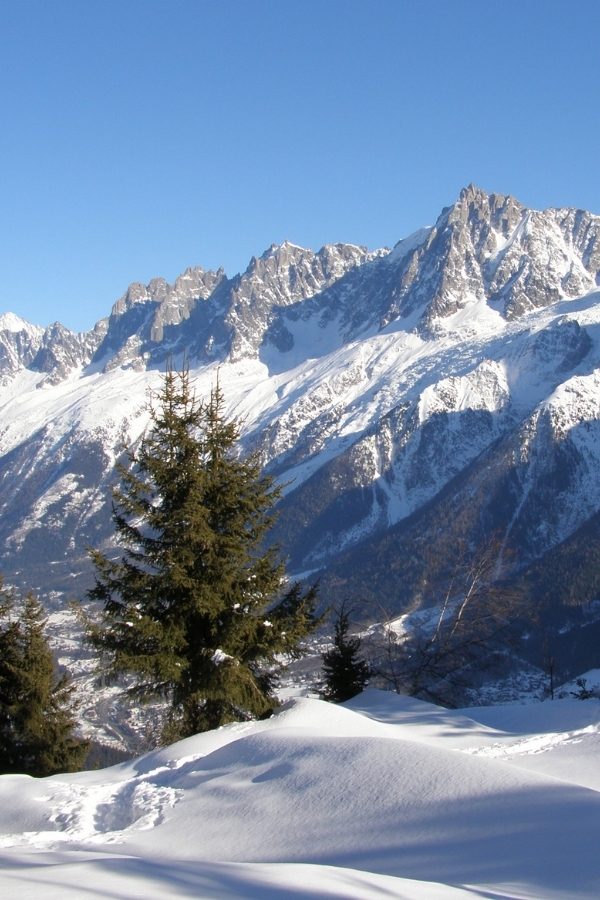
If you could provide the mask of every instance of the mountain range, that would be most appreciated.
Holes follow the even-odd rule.
[[[111,488],[123,447],[138,441],[148,421],[148,390],[157,388],[167,363],[189,365],[199,397],[207,394],[218,373],[229,415],[241,418],[244,450],[258,451],[265,466],[285,487],[274,534],[293,574],[319,580],[324,604],[352,596],[367,619],[376,607],[398,615],[419,597],[424,604],[435,602],[436,587],[451,573],[460,547],[474,553],[493,537],[508,563],[508,577],[524,586],[545,620],[556,625],[580,620],[600,594],[600,216],[574,209],[529,210],[509,195],[490,194],[470,184],[433,224],[398,242],[391,250],[332,243],[315,252],[287,242],[270,247],[238,276],[190,267],[170,285],[163,279],[133,284],[91,331],[78,335],[57,322],[43,329],[7,312],[0,318],[0,567],[9,582],[41,592],[50,610],[60,612],[70,597],[83,597],[92,579],[86,548],[111,545]],[[65,635],[55,638],[69,660]]]

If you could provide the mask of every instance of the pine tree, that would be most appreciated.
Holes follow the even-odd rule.
[[[14,612],[15,601],[13,595],[0,582],[0,774],[18,770],[15,766],[19,760],[18,738],[15,726],[15,713],[18,709],[21,695],[21,685],[23,680],[22,663],[20,656],[20,631]]]
[[[31,593],[25,598],[20,614],[16,610],[16,601],[13,593],[0,584],[0,773],[20,773],[41,776],[80,769],[87,751],[87,743],[76,738],[73,733],[75,725],[71,698],[72,690],[66,676],[56,677],[52,654],[45,636],[45,622],[41,605]]]
[[[323,655],[322,669],[324,676],[324,686],[321,692],[323,699],[336,703],[343,702],[352,698],[363,690],[369,679],[370,669],[368,663],[359,657],[361,644],[360,637],[350,637],[349,633],[350,627],[349,616],[343,603],[335,620],[333,647]]]
[[[92,550],[97,582],[88,595],[104,604],[100,622],[90,629],[90,640],[104,655],[111,673],[133,675],[131,693],[141,699],[162,698],[168,702],[168,716],[162,739],[171,740],[234,721],[268,713],[276,703],[273,692],[281,654],[297,655],[300,643],[314,626],[315,588],[303,593],[296,584],[282,594],[284,570],[275,549],[262,549],[263,540],[272,522],[271,509],[280,494],[269,477],[263,475],[256,457],[241,458],[238,453],[239,429],[236,422],[225,421],[223,396],[218,383],[207,402],[197,401],[190,384],[189,371],[166,373],[161,391],[150,403],[151,424],[138,449],[128,451],[127,463],[119,467],[121,486],[114,492],[113,521],[123,554],[116,560]]]

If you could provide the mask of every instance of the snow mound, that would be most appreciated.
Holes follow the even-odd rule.
[[[377,691],[368,691],[341,708],[316,700],[290,700],[268,721],[230,725],[103,771],[36,780],[22,775],[0,778],[0,887],[7,895],[57,897],[74,897],[84,878],[89,897],[381,897],[436,898],[476,896],[524,898],[593,898],[600,894],[600,876],[595,835],[600,810],[598,737],[600,702],[561,701],[533,707],[455,711]],[[570,758],[581,763],[574,779],[551,772]]]

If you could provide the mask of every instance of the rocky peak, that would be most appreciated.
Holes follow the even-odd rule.
[[[301,301],[308,300],[328,288],[350,271],[374,256],[366,248],[343,244],[326,245],[317,252],[286,242],[279,245],[271,245],[258,259],[254,257],[245,272],[233,281],[224,323],[230,338],[231,354],[234,359],[256,354],[271,324],[281,309]]]
[[[458,200],[448,211],[447,221],[449,225],[456,224],[468,230],[473,246],[481,251],[489,250],[490,254],[496,250],[495,241],[488,238],[497,234],[507,240],[523,219],[526,211],[522,204],[510,195],[490,194],[472,184],[461,190]]]
[[[209,298],[218,286],[226,277],[222,267],[216,272],[196,267],[186,269],[171,285],[163,278],[154,278],[146,285],[139,282],[132,283],[124,294],[113,306],[107,329],[96,355],[98,360],[108,357],[105,365],[110,368],[125,364],[141,365],[143,359],[157,353],[158,345],[165,339],[166,328],[178,326],[189,318],[198,302]]]
[[[201,267],[188,267],[182,274],[177,277],[170,291],[171,296],[175,295],[180,298],[185,299],[197,298],[206,299],[212,292],[217,284],[221,282],[226,276],[223,268],[221,267],[215,272],[206,270]]]
[[[543,212],[529,210],[510,195],[489,194],[473,184],[461,190],[458,200],[443,211],[425,242],[399,260],[398,275],[382,325],[396,318],[419,313],[419,328],[426,332],[470,304],[482,301],[508,319],[518,318],[529,311],[565,299],[579,296],[595,288],[600,280],[600,218],[573,210],[547,210]]]
[[[178,277],[172,285],[166,285],[166,289],[153,318],[150,333],[150,341],[159,343],[164,337],[166,327],[178,325],[189,318],[198,301],[205,300],[211,296],[215,290],[222,282],[227,280],[222,267],[217,272],[204,270],[200,267],[187,268],[184,273]]]
[[[46,374],[45,383],[55,384],[64,379],[69,372],[89,362],[96,345],[97,340],[94,332],[79,334],[68,329],[59,322],[55,322],[48,326],[43,333],[39,348],[31,364],[32,369]]]
[[[112,307],[111,316],[116,317],[122,315],[138,305],[150,303],[176,305],[181,301],[187,301],[191,299],[206,298],[214,290],[215,284],[224,277],[224,270],[219,268],[218,272],[207,271],[200,267],[188,268],[170,285],[163,277],[152,278],[147,285],[137,281],[129,285],[125,293]]]
[[[138,282],[134,282],[129,285],[124,295],[115,302],[111,311],[111,318],[119,317],[134,307],[140,304],[150,302],[159,302],[160,298],[156,296],[156,292],[161,293],[160,289],[165,284],[164,279],[153,279],[148,285]]]
[[[20,369],[30,364],[39,348],[44,330],[40,327],[33,325],[15,314],[9,312],[0,315],[0,378],[5,378],[13,375]]]
[[[316,257],[312,250],[300,247],[286,241],[279,245],[273,244],[259,257],[252,257],[247,269],[238,279],[233,291],[243,302],[257,298],[260,293],[268,292],[272,301],[284,305],[306,296],[306,289],[312,293],[318,289],[318,282],[314,280],[313,271]]]
[[[316,293],[325,289],[351,269],[371,258],[373,254],[364,247],[341,243],[324,245],[318,252],[284,241],[281,245],[272,244],[259,258],[253,257],[244,274],[240,276],[238,289],[241,295],[249,296],[257,293],[257,288],[263,288],[270,292],[278,305],[286,305],[304,299],[308,299]]]

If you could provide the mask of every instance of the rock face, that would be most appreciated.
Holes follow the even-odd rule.
[[[385,322],[419,311],[422,328],[453,316],[473,302],[484,300],[508,320],[519,318],[529,310],[546,306],[563,298],[579,296],[597,287],[600,268],[600,233],[598,217],[585,212],[570,210],[549,210],[542,212],[527,210],[511,197],[485,193],[472,185],[462,191],[456,204],[443,212],[425,242],[406,257],[393,301],[384,313]]]
[[[591,549],[600,543],[600,396],[600,217],[579,210],[528,211],[517,200],[468,186],[434,224],[399,242],[390,252],[334,243],[315,252],[287,243],[269,248],[238,276],[189,268],[172,285],[161,279],[131,286],[90,333],[77,335],[56,324],[44,330],[8,314],[0,317],[0,566],[12,580],[43,591],[56,606],[73,592],[81,596],[90,580],[85,548],[110,542],[110,487],[123,444],[137,441],[147,422],[146,398],[168,360],[189,362],[201,396],[209,390],[217,369],[232,414],[243,416],[245,446],[259,451],[268,470],[286,484],[276,535],[296,572],[318,571],[329,598],[350,594],[381,602],[391,611],[401,611],[425,582],[432,584],[453,564],[457,539],[475,547],[496,533],[504,549],[516,552],[515,575],[548,568],[558,573],[542,599],[547,605],[586,600],[600,591],[592,572],[573,598],[572,549],[584,531]]]
[[[44,330],[37,326],[32,325],[19,317],[11,313],[0,314],[0,375],[1,383],[7,384],[13,376],[22,368],[31,364],[40,346]]]

